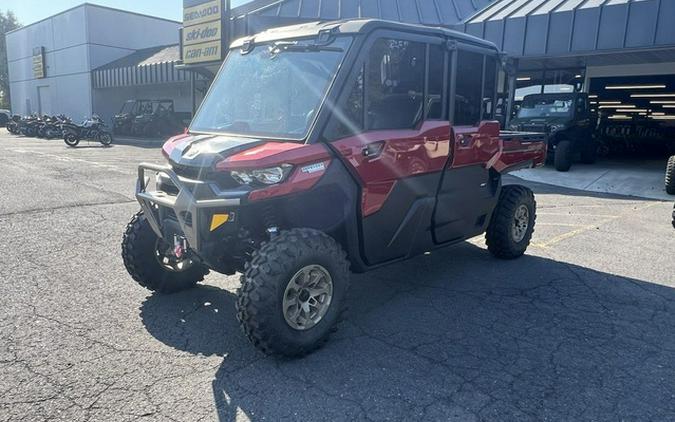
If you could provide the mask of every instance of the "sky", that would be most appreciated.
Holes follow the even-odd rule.
[[[0,0],[0,11],[12,10],[17,16],[19,20],[23,25],[27,25],[86,2],[130,11],[180,21],[182,20],[182,0]],[[246,0],[232,0],[232,6],[246,2]]]

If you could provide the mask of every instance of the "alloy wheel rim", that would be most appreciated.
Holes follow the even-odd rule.
[[[284,318],[289,326],[297,330],[306,330],[312,328],[321,321],[326,314],[331,304],[333,293],[333,283],[329,272],[322,265],[310,265],[302,268],[291,278],[284,292],[282,305]]]
[[[529,224],[529,210],[525,204],[521,204],[515,211],[514,219],[512,227],[512,234],[513,240],[517,243],[521,242],[524,238],[526,234]]]

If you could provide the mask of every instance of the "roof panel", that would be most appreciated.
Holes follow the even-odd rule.
[[[408,23],[420,23],[420,18],[418,12],[417,7],[414,0],[398,0],[398,6],[400,17],[400,21]]]
[[[510,16],[514,18],[520,17],[524,17],[531,13],[548,1],[549,0],[532,0]]]
[[[567,0],[559,6],[556,10],[556,12],[572,11],[572,10],[576,9],[579,5],[585,1],[586,0]]]
[[[366,17],[379,18],[380,14],[379,5],[377,0],[365,0],[361,2],[361,16]]]
[[[436,25],[441,23],[436,7],[435,0],[417,0],[417,6],[419,11],[420,17],[421,22],[425,24],[434,24]]]
[[[551,12],[564,2],[565,0],[549,0],[536,10],[534,11],[533,11],[532,15],[543,15],[547,14]]]
[[[532,0],[514,0],[513,2],[489,18],[489,20],[497,20],[506,18],[531,1]]]
[[[320,6],[320,0],[302,0],[300,11],[300,16],[308,18],[318,18],[319,14]]]
[[[380,4],[381,16],[384,19],[392,20],[397,21],[399,20],[399,15],[397,1],[395,0],[380,0]]]
[[[355,18],[359,17],[359,7],[358,0],[340,0],[340,18],[342,19]]]

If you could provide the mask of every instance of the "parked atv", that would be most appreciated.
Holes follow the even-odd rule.
[[[667,164],[665,174],[665,188],[667,193],[671,195],[675,195],[675,154],[669,158]]]
[[[497,98],[496,79],[509,80],[501,65],[501,56],[494,44],[450,30],[372,20],[356,20],[282,28],[235,42],[188,132],[170,139],[162,148],[169,165],[140,164],[136,193],[141,209],[129,222],[122,240],[122,255],[127,271],[140,285],[163,294],[193,288],[211,270],[227,274],[242,273],[236,313],[246,337],[263,352],[293,356],[304,355],[322,345],[336,328],[345,310],[351,271],[361,272],[406,259],[486,233],[487,248],[496,258],[513,259],[525,254],[534,230],[536,207],[532,190],[520,185],[502,186],[502,175],[512,170],[544,165],[546,154],[545,135],[500,131],[492,102]]]
[[[63,132],[64,141],[68,146],[73,147],[77,146],[81,140],[93,140],[101,143],[102,145],[107,146],[111,145],[113,141],[112,135],[106,130],[106,125],[99,116],[95,115],[91,118],[86,120],[80,125],[70,122],[66,122],[61,125],[61,128]]]
[[[113,117],[113,134],[118,135],[133,135],[132,128],[136,116],[152,112],[152,104],[150,100],[138,99],[140,100],[127,100],[123,105],[119,112]]]
[[[152,100],[146,107],[141,109],[141,113],[134,118],[132,124],[131,131],[134,136],[151,137],[171,136],[183,132],[183,127],[174,110],[174,104],[173,100]]]
[[[594,136],[594,126],[589,108],[588,95],[584,93],[552,93],[550,94],[538,94],[525,96],[519,108],[515,119],[510,121],[510,128],[516,130],[546,133],[549,137],[548,142],[549,159],[553,162],[556,170],[564,172],[569,170],[576,156],[580,156],[581,162],[589,165],[596,161],[598,146]]]

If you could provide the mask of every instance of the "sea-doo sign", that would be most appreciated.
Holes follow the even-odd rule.
[[[186,7],[184,2],[183,21],[184,27],[221,19],[221,0],[214,0],[188,7]]]
[[[205,62],[218,61],[222,59],[222,47],[221,43],[222,35],[223,0],[217,0],[208,1],[200,0],[184,0],[182,39],[182,55],[183,63],[188,64],[192,64]]]

